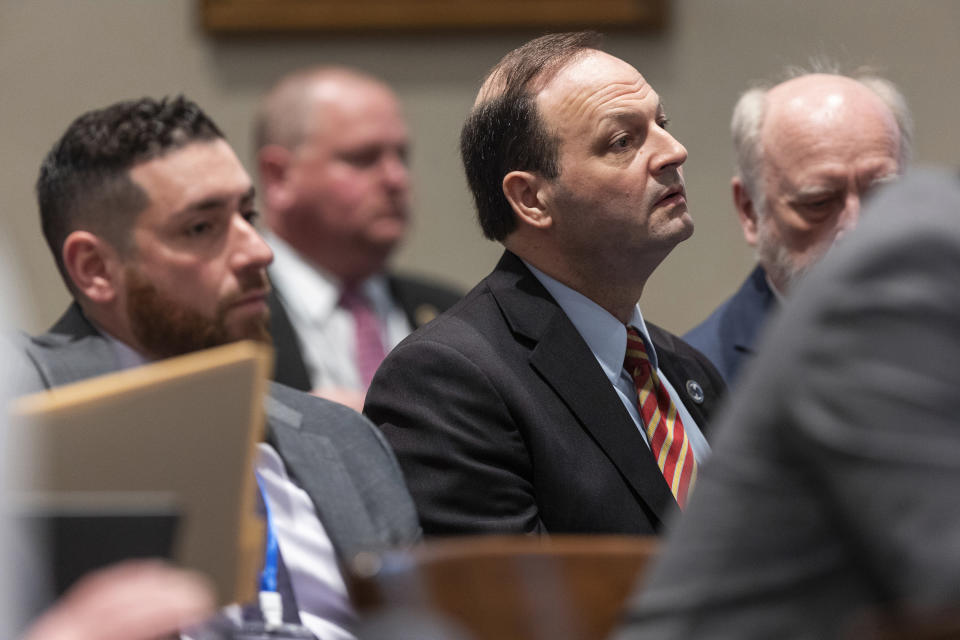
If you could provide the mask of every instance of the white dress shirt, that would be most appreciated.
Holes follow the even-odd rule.
[[[299,338],[303,357],[313,388],[330,387],[365,390],[356,367],[355,325],[352,314],[339,306],[342,284],[338,278],[305,260],[290,246],[274,235],[265,235],[274,253],[274,260],[269,270],[272,285],[279,292],[290,320]],[[404,311],[393,301],[386,276],[376,275],[362,283],[360,290],[370,303],[380,325],[382,342],[387,353],[412,331]]]
[[[558,303],[586,343],[609,380],[648,446],[649,442],[638,409],[638,396],[632,376],[624,367],[627,338],[627,327],[611,314],[593,301],[542,272],[528,263],[524,263]],[[635,305],[629,324],[639,331],[644,342],[650,362],[656,370],[661,383],[668,392],[675,406],[691,445],[695,459],[701,464],[709,454],[710,448],[699,427],[682,402],[680,396],[658,366],[656,351],[648,332],[638,305]]]
[[[350,604],[345,583],[339,570],[332,543],[317,515],[312,502],[307,493],[290,480],[280,457],[270,445],[262,443],[258,445],[256,472],[270,510],[271,522],[298,606],[301,623],[321,640],[351,640],[355,637],[347,630],[356,623],[356,616]]]

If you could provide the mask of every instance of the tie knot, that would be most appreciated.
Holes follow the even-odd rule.
[[[650,362],[646,350],[644,342],[637,329],[633,327],[628,327],[627,334],[627,341],[624,365],[625,369],[636,379],[637,374],[650,369]]]
[[[359,309],[365,309],[370,307],[368,299],[362,292],[358,286],[350,285],[341,290],[339,302],[339,306],[349,311],[353,311]]]

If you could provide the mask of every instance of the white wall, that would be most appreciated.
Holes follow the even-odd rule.
[[[0,177],[0,230],[14,247],[25,306],[19,321],[32,332],[42,330],[56,318],[68,299],[40,236],[32,188],[42,156],[73,118],[85,110],[135,96],[184,93],[197,101],[218,121],[244,161],[250,158],[249,123],[258,96],[278,75],[302,65],[338,62],[366,69],[394,85],[405,104],[415,135],[413,158],[418,225],[396,261],[400,267],[431,273],[468,288],[488,271],[499,255],[499,248],[481,238],[456,154],[458,132],[482,76],[505,52],[539,33],[509,32],[212,38],[199,29],[198,3],[191,0],[0,0],[0,116],[3,165]],[[959,133],[956,125],[960,94],[955,62],[960,58],[960,4],[954,0],[805,0],[675,0],[672,26],[660,34],[609,33],[608,49],[637,66],[665,100],[673,131],[691,152],[686,171],[689,201],[697,225],[694,238],[678,247],[652,278],[641,302],[646,317],[676,331],[687,330],[737,287],[753,260],[742,240],[729,201],[730,157],[727,125],[734,100],[748,82],[820,53],[881,67],[906,92],[918,123],[916,156],[921,163],[956,163]]]

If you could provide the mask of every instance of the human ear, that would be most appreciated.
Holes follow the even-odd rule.
[[[279,145],[272,144],[263,146],[257,153],[257,167],[262,188],[261,196],[266,207],[267,213],[284,211],[290,204],[292,197],[292,193],[287,184],[289,169],[291,162],[291,151]]]
[[[115,299],[119,288],[118,275],[119,256],[114,248],[102,238],[90,232],[78,230],[70,233],[64,242],[62,249],[63,263],[75,289],[93,302],[99,304],[108,304]]]
[[[740,177],[734,177],[731,182],[733,200],[746,242],[751,246],[756,246],[758,234],[758,223],[756,207],[753,200]]]
[[[546,229],[552,225],[552,218],[542,196],[543,179],[534,173],[523,171],[512,171],[503,177],[502,188],[505,196],[516,214],[520,222],[539,229]]]

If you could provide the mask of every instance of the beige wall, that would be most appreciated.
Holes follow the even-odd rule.
[[[395,260],[401,267],[430,273],[467,287],[484,275],[499,256],[499,248],[481,239],[456,155],[458,130],[483,73],[506,51],[536,34],[532,32],[330,36],[212,39],[199,30],[194,0],[0,0],[0,114],[3,164],[0,179],[0,230],[14,249],[25,301],[19,321],[33,332],[52,323],[68,299],[40,236],[32,188],[42,156],[71,120],[82,111],[124,98],[185,92],[212,113],[246,162],[250,158],[249,123],[257,97],[277,75],[299,66],[321,62],[354,65],[381,76],[396,87],[411,119],[416,141],[413,155],[418,217],[416,232]],[[641,303],[646,317],[681,332],[696,323],[737,286],[752,263],[729,204],[730,151],[726,129],[732,104],[746,83],[820,52],[857,63],[869,62],[882,68],[908,95],[918,123],[916,156],[921,163],[956,163],[958,140],[957,114],[960,98],[956,61],[960,59],[960,3],[953,0],[805,0],[675,0],[672,26],[662,34],[611,34],[608,49],[637,66],[665,100],[674,132],[691,152],[686,171],[689,199],[696,223],[695,237],[677,248],[653,277]]]

